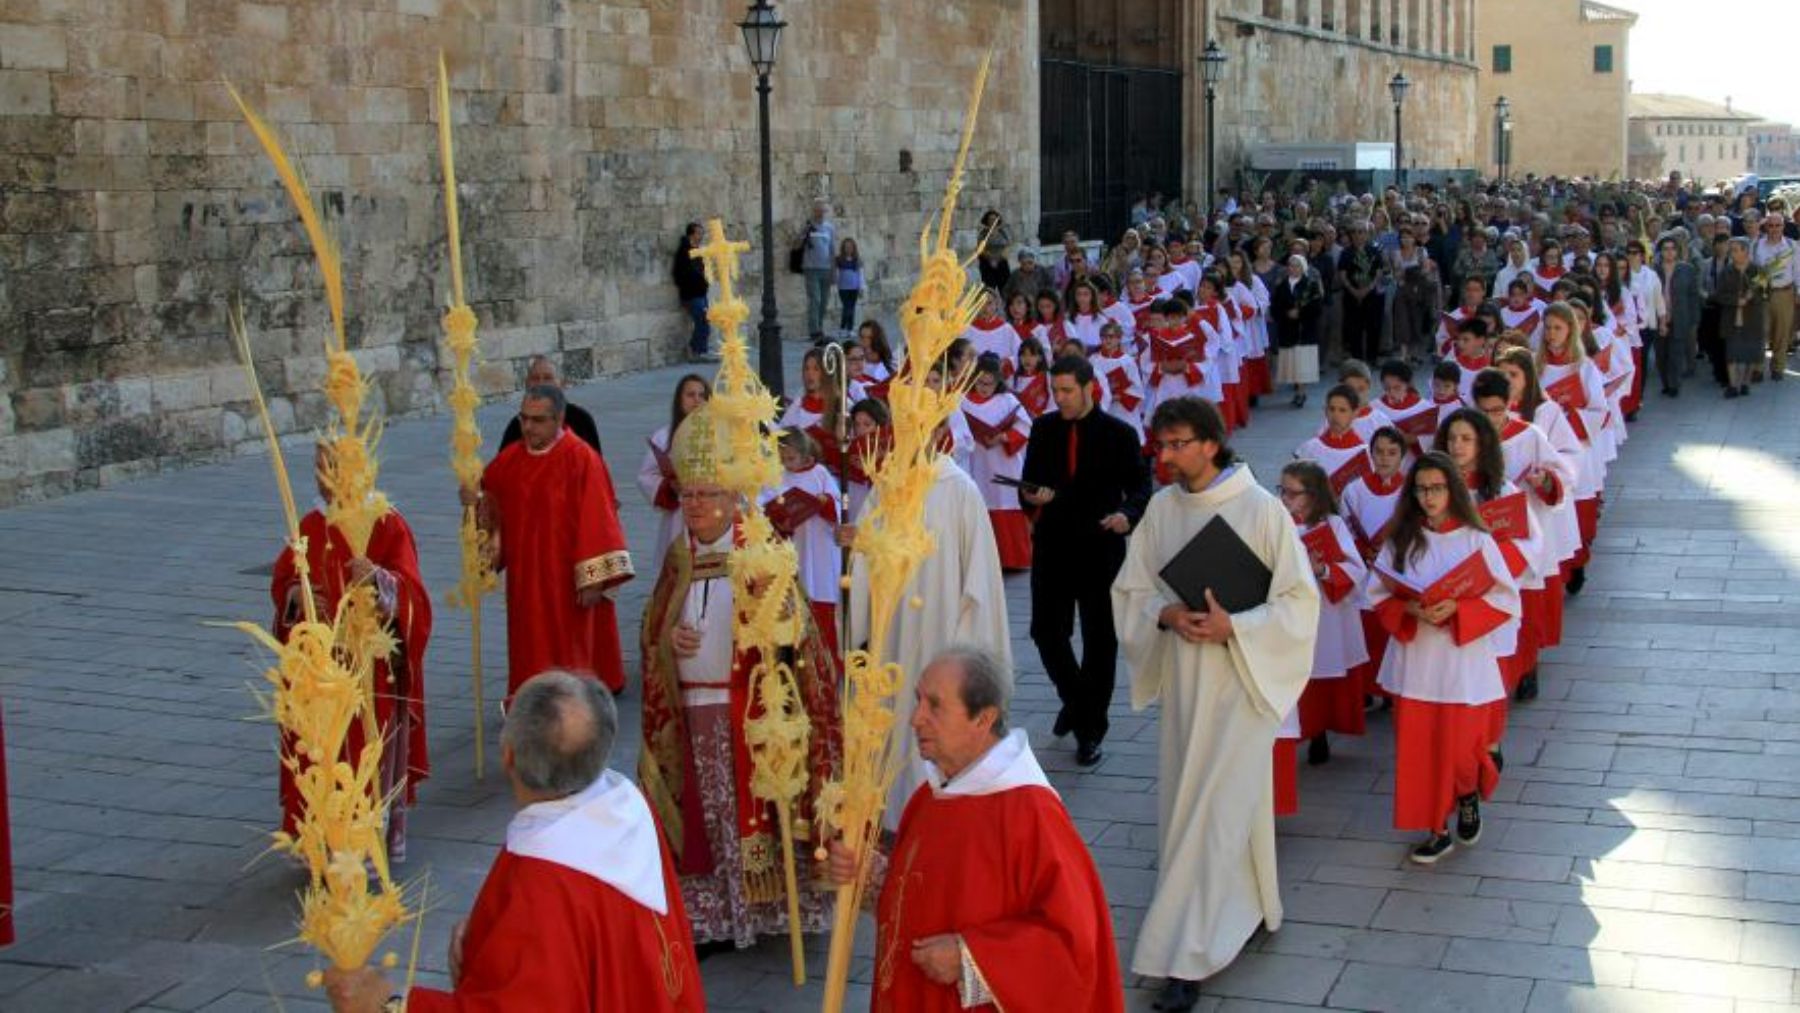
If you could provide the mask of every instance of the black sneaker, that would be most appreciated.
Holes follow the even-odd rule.
[[[1579,596],[1586,582],[1585,567],[1578,567],[1573,570],[1566,582],[1565,589],[1569,596]]]
[[[1098,764],[1103,758],[1104,754],[1099,742],[1083,742],[1078,744],[1076,755],[1076,763],[1083,767],[1091,767]]]
[[[1495,746],[1489,749],[1490,757],[1495,765],[1497,773],[1503,772],[1505,764],[1503,752],[1499,746]]]
[[[1457,843],[1467,846],[1476,844],[1480,839],[1482,831],[1482,823],[1479,806],[1479,794],[1472,793],[1459,799],[1455,835]]]
[[[1322,765],[1330,760],[1331,753],[1326,733],[1320,733],[1312,738],[1309,742],[1307,754],[1307,764],[1314,766]]]
[[[1167,979],[1163,988],[1152,1004],[1152,1008],[1167,1013],[1185,1013],[1195,1006],[1199,997],[1199,982],[1171,977]]]
[[[1408,856],[1413,863],[1423,865],[1431,865],[1452,851],[1455,845],[1454,839],[1448,833],[1434,833],[1431,837],[1413,849]]]
[[[1060,709],[1054,722],[1052,732],[1054,737],[1060,738],[1065,736],[1072,730],[1072,720],[1066,708]]]

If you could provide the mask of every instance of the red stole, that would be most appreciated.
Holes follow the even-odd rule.
[[[1034,418],[1043,414],[1049,409],[1051,397],[1047,374],[1041,371],[1030,375],[1021,374],[1015,378],[1015,395],[1030,415]]]
[[[469,916],[463,947],[462,976],[453,993],[417,987],[408,995],[407,1008],[418,1013],[449,1013],[471,1009],[562,1011],[580,1013],[621,1010],[650,1013],[699,1013],[707,1007],[681,893],[665,846],[663,850],[663,872],[668,911],[660,915],[587,874],[540,859],[524,857],[502,850],[485,880]]]
[[[624,675],[614,602],[606,599],[583,609],[576,602],[577,588],[610,587],[631,578],[633,570],[610,476],[600,456],[566,432],[545,454],[533,455],[522,440],[507,447],[489,464],[481,482],[497,515],[506,585],[510,696],[525,679],[551,668],[595,675],[616,692],[623,685]]]
[[[1088,1013],[1123,1011],[1123,991],[1110,912],[1093,860],[1057,796],[1045,787],[1027,786],[979,796],[936,797],[928,784],[914,794],[902,818],[878,901],[873,1013],[961,1013],[956,987],[932,983],[910,958],[913,941],[941,933],[959,933],[1002,1010],[1080,1010]]]

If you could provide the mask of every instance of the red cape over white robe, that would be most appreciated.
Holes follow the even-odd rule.
[[[508,653],[509,663],[508,698],[528,678],[552,668],[596,676],[616,693],[623,686],[624,677],[615,605],[607,598],[586,609],[577,604],[578,591],[591,587],[607,588],[631,579],[633,568],[619,517],[614,489],[603,459],[566,430],[543,454],[533,453],[523,441],[507,447],[488,465],[481,483],[496,513],[501,540],[501,566],[506,575]]]
[[[878,904],[875,979],[871,1008],[878,1013],[954,1013],[963,1009],[957,986],[933,983],[910,957],[913,941],[940,934],[958,934],[994,1002],[974,1008],[1012,1010],[1077,1010],[1094,1013],[1123,1010],[1123,992],[1110,913],[1100,878],[1082,839],[1031,752],[1025,731],[1017,728],[948,784],[929,764],[930,780],[915,792],[901,820]]]
[[[706,1001],[672,864],[641,793],[623,777],[608,769],[591,787],[572,797],[528,806],[517,814],[469,917],[463,947],[462,974],[453,993],[415,987],[406,1007],[413,1012],[529,1010],[533,1013],[598,1013],[705,1010]]]

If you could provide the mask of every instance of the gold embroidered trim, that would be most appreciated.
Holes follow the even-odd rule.
[[[603,585],[636,575],[627,550],[619,550],[578,562],[575,566],[575,583],[577,591],[598,585]]]

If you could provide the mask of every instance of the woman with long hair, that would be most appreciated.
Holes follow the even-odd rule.
[[[790,403],[780,420],[782,429],[806,431],[817,444],[819,463],[836,476],[841,466],[841,430],[844,408],[838,378],[829,371],[823,349],[811,348],[804,353],[801,370],[802,397]]]
[[[884,329],[878,321],[868,318],[858,327],[857,340],[866,353],[865,374],[869,384],[884,384],[892,378],[895,369],[894,356]]]
[[[997,358],[1004,378],[1009,378],[1016,369],[1017,348],[1020,339],[1017,330],[1002,316],[1000,292],[987,288],[982,306],[975,318],[961,335],[969,341],[976,356],[991,354]]]
[[[1271,310],[1271,292],[1243,252],[1235,250],[1225,258],[1230,280],[1228,294],[1237,310],[1241,328],[1239,346],[1242,411],[1247,424],[1251,408],[1257,407],[1260,395],[1273,392],[1272,376],[1267,360],[1270,338],[1268,322]],[[1266,238],[1250,244],[1268,246]]]
[[[679,490],[670,453],[672,435],[687,416],[711,398],[710,383],[702,376],[691,373],[681,376],[672,394],[668,423],[658,428],[648,439],[648,445],[637,473],[638,487],[657,515],[657,533],[652,549],[651,575],[659,574],[666,550],[685,529],[679,505]]]
[[[1534,363],[1545,397],[1560,409],[1579,448],[1574,504],[1578,528],[1579,546],[1565,563],[1563,575],[1569,594],[1579,594],[1585,582],[1585,568],[1597,530],[1606,473],[1601,442],[1609,408],[1600,371],[1586,356],[1579,316],[1570,304],[1558,301],[1545,309],[1544,338]]]
[[[1346,487],[1341,496],[1342,513],[1351,528],[1359,554],[1365,562],[1372,562],[1386,542],[1405,481],[1410,442],[1398,428],[1384,425],[1374,431],[1369,442],[1370,470]],[[1389,635],[1365,600],[1362,605],[1361,619],[1368,660],[1353,672],[1366,702],[1386,701],[1386,694],[1378,687],[1377,678]]]
[[[1364,696],[1360,682],[1350,677],[1369,657],[1360,617],[1368,569],[1348,525],[1339,514],[1338,499],[1325,471],[1317,462],[1301,460],[1284,465],[1280,477],[1279,497],[1298,527],[1321,597],[1311,675],[1298,703],[1300,736],[1309,740],[1308,763],[1316,766],[1330,760],[1328,732],[1359,736],[1365,733]]]
[[[1005,570],[1025,570],[1031,566],[1031,526],[1019,502],[1017,486],[994,481],[1000,478],[1016,482],[1022,474],[1025,448],[1030,436],[1032,417],[1016,397],[1005,389],[1002,368],[997,356],[985,354],[976,359],[973,384],[963,399],[962,409],[975,442],[970,461],[970,476],[981,490],[989,515],[1000,565]]]
[[[1083,278],[1077,280],[1070,285],[1064,310],[1063,332],[1070,338],[1079,339],[1089,353],[1100,346],[1100,327],[1108,320],[1103,311],[1098,290],[1090,280]]]
[[[1049,386],[1047,352],[1037,337],[1027,337],[1021,341],[1018,354],[1019,370],[1012,378],[1012,391],[1033,419],[1052,409],[1052,399]]]
[[[1495,634],[1520,614],[1519,596],[1500,549],[1486,528],[1454,461],[1433,451],[1415,462],[1399,502],[1390,536],[1371,569],[1367,587],[1370,602],[1392,637],[1381,666],[1380,685],[1395,698],[1396,767],[1393,821],[1396,829],[1428,832],[1428,838],[1408,853],[1414,863],[1432,865],[1456,846],[1476,844],[1481,835],[1480,801],[1498,785],[1499,772],[1489,751],[1492,712],[1505,698]]]

